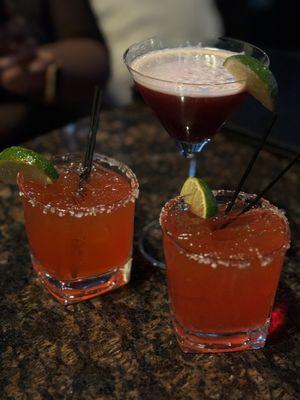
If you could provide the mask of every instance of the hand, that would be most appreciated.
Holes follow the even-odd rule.
[[[0,85],[7,90],[13,93],[21,95],[42,96],[44,91],[45,81],[45,76],[47,68],[54,60],[52,55],[48,52],[34,49],[34,54],[32,48],[25,47],[20,49],[19,51],[10,56],[0,58]]]
[[[23,95],[38,95],[43,93],[44,88],[45,72],[49,64],[53,61],[51,56],[47,52],[39,51],[34,40],[30,35],[26,21],[21,17],[17,16],[13,16],[0,27],[0,86],[13,93]]]

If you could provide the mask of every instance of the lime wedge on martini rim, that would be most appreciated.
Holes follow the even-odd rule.
[[[223,65],[235,78],[243,80],[245,79],[246,83],[246,90],[264,106],[271,111],[275,112],[278,94],[278,86],[275,78],[270,69],[263,64],[263,63],[251,56],[242,54],[238,54],[229,57],[224,61]]]

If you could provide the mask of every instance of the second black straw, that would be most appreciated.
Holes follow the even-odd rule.
[[[84,160],[83,166],[83,170],[80,176],[80,180],[86,180],[89,176],[92,168],[94,152],[95,148],[96,140],[96,136],[99,126],[100,115],[102,104],[102,94],[100,89],[97,85],[95,88],[91,116],[90,122],[88,140]]]

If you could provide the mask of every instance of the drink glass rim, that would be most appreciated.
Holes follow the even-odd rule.
[[[106,164],[109,168],[114,167],[118,169],[118,172],[127,178],[131,187],[129,193],[119,200],[108,202],[104,204],[99,204],[96,206],[90,207],[78,206],[80,207],[73,206],[69,208],[64,206],[64,208],[51,205],[51,203],[38,200],[27,192],[24,185],[24,178],[22,173],[18,173],[17,181],[20,191],[20,195],[28,200],[33,206],[37,205],[43,208],[43,212],[55,214],[61,217],[66,215],[78,218],[85,216],[94,216],[103,213],[110,213],[117,208],[124,206],[129,202],[133,202],[138,198],[139,192],[139,185],[136,176],[128,166],[122,162],[102,154],[94,153],[93,163],[97,162]],[[67,154],[57,155],[52,157],[52,161],[55,163],[82,162],[82,154],[78,153],[65,153]]]
[[[226,86],[244,82],[247,81],[244,79],[235,79],[229,82],[217,83],[200,83],[180,82],[176,82],[155,77],[150,75],[144,74],[131,67],[130,63],[127,60],[127,56],[132,49],[137,46],[142,45],[142,43],[149,42],[157,40],[162,40],[158,37],[155,36],[142,40],[133,44],[127,48],[123,55],[123,60],[130,73],[138,74],[141,77],[155,81],[160,82],[171,84],[177,84],[178,86],[197,87],[212,87],[219,86],[226,87]],[[170,49],[188,47],[197,48],[197,47],[201,48],[205,42],[216,40],[227,42],[235,43],[250,48],[254,49],[261,53],[264,58],[264,65],[268,68],[270,64],[270,60],[266,52],[251,43],[236,39],[228,37],[216,37],[214,38],[208,38],[201,41],[196,45],[192,45],[187,41],[184,46],[182,42],[176,46],[170,47]],[[227,50],[225,49],[219,49],[216,47],[210,46],[203,46],[214,50]],[[162,49],[155,49],[153,51],[164,50]],[[151,53],[151,51],[148,52],[143,54]],[[199,47],[200,43],[201,47]]]
[[[259,255],[254,252],[252,257],[248,255],[246,257],[242,255],[234,258],[216,256],[213,252],[203,253],[204,252],[195,253],[187,249],[174,240],[173,236],[165,228],[164,218],[165,220],[168,216],[168,212],[182,200],[182,196],[177,196],[177,197],[170,199],[162,208],[160,216],[160,225],[163,232],[177,249],[188,258],[204,264],[213,264],[216,266],[237,266],[241,268],[249,266],[253,260],[258,258],[260,261],[262,266],[266,266],[278,255],[285,252],[290,246],[290,230],[288,221],[283,211],[279,209],[264,198],[261,198],[256,208],[265,208],[277,214],[284,222],[286,239],[286,243],[268,253],[266,253]],[[230,200],[234,192],[230,190],[213,190],[215,196],[229,196],[228,200]],[[245,201],[246,200],[252,200],[257,195],[243,192],[240,192],[237,200]]]

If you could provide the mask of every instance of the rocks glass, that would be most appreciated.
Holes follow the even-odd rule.
[[[58,180],[51,184],[44,186],[33,181],[28,180],[20,173],[18,177],[18,183],[24,206],[25,223],[33,265],[43,283],[53,296],[64,304],[68,304],[91,298],[126,284],[130,278],[132,255],[133,232],[135,201],[138,196],[138,183],[134,174],[127,166],[120,162],[102,155],[95,154],[92,171],[88,180],[80,183],[79,175],[82,169],[81,159],[79,155],[73,154],[68,154],[54,158],[54,163],[60,175]]]
[[[290,234],[288,222],[284,214],[266,200],[262,200],[255,208],[241,215],[224,228],[224,222],[239,212],[255,196],[241,193],[230,216],[226,217],[223,212],[232,196],[232,192],[226,191],[216,191],[220,214],[210,219],[204,219],[192,214],[183,199],[178,197],[167,202],[161,213],[160,219],[163,232],[164,250],[166,262],[169,293],[169,301],[175,333],[180,347],[184,352],[225,352],[260,348],[264,346],[269,325],[271,311],[286,250],[289,246]]]

